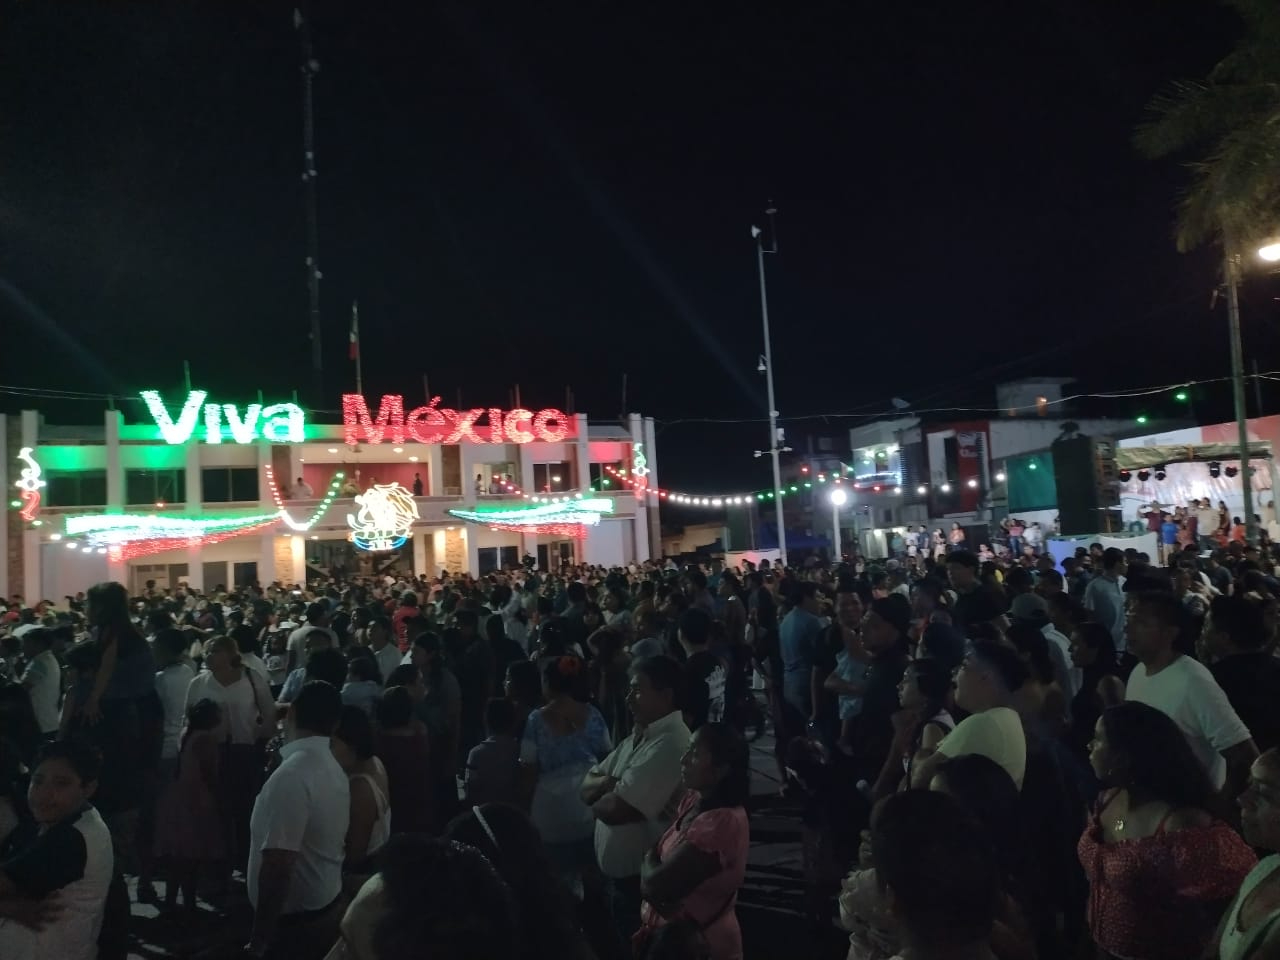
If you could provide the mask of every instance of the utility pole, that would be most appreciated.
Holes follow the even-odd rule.
[[[759,227],[751,226],[752,236],[756,240],[764,347],[762,362],[766,379],[770,440],[768,451],[771,455],[779,553],[782,566],[787,567],[787,553],[783,498],[780,470],[780,449],[782,442],[777,425],[778,413],[776,407],[764,261],[764,253],[777,254],[777,246],[773,220],[777,209],[771,206],[765,210],[770,219],[770,248],[766,251],[762,237],[763,232]]]
[[[1238,295],[1238,286],[1240,274],[1240,257],[1228,249],[1224,258],[1231,355],[1232,387],[1234,406],[1236,416],[1241,467],[1240,471],[1244,517],[1247,541],[1255,544],[1258,532],[1254,514],[1250,467],[1246,401]]]
[[[313,55],[309,25],[300,8],[294,8],[294,24],[300,39],[302,54],[302,95],[304,168],[302,174],[306,223],[306,273],[307,277],[313,386],[313,403],[323,404],[323,347],[320,305],[320,281],[322,277],[319,261],[318,238],[317,185],[318,175],[315,162],[313,99],[313,82],[320,65]]]

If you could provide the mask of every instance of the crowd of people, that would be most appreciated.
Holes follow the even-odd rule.
[[[207,591],[101,584],[61,605],[10,601],[0,628],[0,958],[119,958],[128,946],[129,893],[187,924],[242,895],[252,908],[252,928],[226,954],[379,960],[410,956],[737,959],[751,954],[736,917],[751,833],[749,741],[772,728],[780,790],[802,808],[809,915],[817,929],[836,921],[849,932],[849,958],[1057,958],[1091,949],[1118,958],[1269,957],[1280,947],[1280,858],[1280,822],[1280,664],[1275,657],[1280,589],[1269,553],[1235,540],[1214,553],[1189,544],[1158,559],[1092,543],[1060,563],[1034,549],[984,561],[971,551],[793,568],[652,562],[620,568],[567,567],[549,574],[526,567],[485,575],[397,576]]]

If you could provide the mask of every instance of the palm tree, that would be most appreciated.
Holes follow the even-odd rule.
[[[1243,18],[1245,30],[1236,48],[1201,81],[1177,81],[1150,101],[1147,118],[1137,129],[1134,141],[1141,152],[1152,159],[1199,154],[1190,163],[1191,183],[1178,204],[1175,237],[1178,249],[1184,252],[1208,242],[1220,243],[1229,256],[1238,256],[1245,244],[1270,234],[1280,223],[1280,5],[1273,0],[1224,0]]]
[[[1196,153],[1199,157],[1189,163],[1191,183],[1178,203],[1175,234],[1178,249],[1184,252],[1211,241],[1222,248],[1230,334],[1234,401],[1240,450],[1243,503],[1248,539],[1257,537],[1248,467],[1248,441],[1237,289],[1243,251],[1280,227],[1280,4],[1275,0],[1224,0],[1243,18],[1245,30],[1234,51],[1217,64],[1204,81],[1179,81],[1150,101],[1148,119],[1138,126],[1134,139],[1139,150],[1152,159]]]

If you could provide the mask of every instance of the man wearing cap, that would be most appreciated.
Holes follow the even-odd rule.
[[[1011,604],[1010,615],[1013,622],[1029,624],[1039,628],[1048,641],[1049,654],[1053,663],[1055,679],[1063,693],[1068,706],[1078,691],[1082,680],[1082,672],[1071,665],[1069,650],[1069,639],[1056,629],[1050,619],[1047,601],[1040,594],[1026,593],[1015,598]]]

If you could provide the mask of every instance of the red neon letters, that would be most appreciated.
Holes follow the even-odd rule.
[[[551,408],[536,411],[517,409],[505,412],[499,408],[475,408],[462,411],[438,407],[441,397],[433,397],[429,404],[406,411],[403,396],[385,395],[381,397],[376,417],[371,414],[365,398],[358,394],[345,394],[342,399],[345,443],[349,445],[411,442],[428,443],[499,443],[560,442],[574,435],[574,421],[561,411]]]

